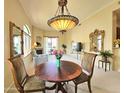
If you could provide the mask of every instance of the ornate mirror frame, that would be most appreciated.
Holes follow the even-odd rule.
[[[22,55],[23,53],[23,30],[19,27],[14,24],[15,23],[9,22],[10,38],[10,58],[13,57],[14,57],[18,55]]]
[[[104,30],[100,30],[96,29],[94,32],[90,33],[89,37],[90,41],[90,51],[98,52],[104,50],[104,41],[105,31]]]

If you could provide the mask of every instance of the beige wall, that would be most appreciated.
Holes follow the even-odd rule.
[[[33,29],[32,33],[33,37],[32,39],[33,45],[36,41],[36,37],[39,36],[42,38],[42,48],[43,46],[43,36],[44,32],[40,29],[37,28],[33,26],[32,31]]]
[[[26,17],[25,13],[18,0],[4,0],[4,5],[5,3],[4,7],[5,11],[4,9],[4,64],[5,62],[4,67],[4,72],[5,70],[4,75],[4,88],[7,89],[9,87],[13,80],[12,75],[9,64],[8,63],[8,59],[10,55],[10,46],[9,48],[10,44],[9,31],[9,21],[12,21],[13,22],[18,26],[22,28],[24,24],[27,24],[30,28],[31,32],[32,31],[32,27],[29,21],[27,15]],[[29,59],[28,60],[31,58],[27,58],[25,60]]]
[[[114,3],[107,7],[101,10],[101,11],[90,17],[84,21],[82,22],[80,26],[78,26],[71,31],[70,30],[67,34],[66,32],[66,41],[65,41],[68,45],[69,46],[70,46],[71,43],[69,42],[74,41],[80,41],[84,43],[85,43],[85,50],[88,51],[89,51],[89,34],[95,30],[95,29],[104,30],[105,30],[104,48],[105,49],[113,50],[112,49],[112,11],[118,8],[119,8],[119,6],[117,2],[115,3]],[[69,47],[67,47],[69,48],[71,47]],[[69,36],[70,35],[72,36]]]
[[[82,22],[80,26],[75,27],[73,30],[66,33],[65,38],[66,38],[65,43],[66,43],[68,47],[67,48],[70,53],[71,49],[71,41],[79,41],[83,43],[85,43],[85,51],[89,51],[90,42],[89,41],[89,34],[95,30],[95,29],[104,30],[105,30],[104,46],[104,50],[105,49],[113,51],[112,44],[112,36],[113,32],[112,27],[112,11],[114,11],[114,10],[119,8],[120,7],[118,3],[119,2],[115,2],[113,3],[100,11],[95,14],[96,15],[91,16]],[[120,62],[118,59],[118,63]]]

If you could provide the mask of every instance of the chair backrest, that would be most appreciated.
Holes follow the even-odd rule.
[[[28,75],[25,68],[23,61],[20,55],[17,56],[9,59],[11,64],[11,68],[14,80],[15,86],[16,86],[18,90],[22,90],[24,82],[25,82],[27,77],[28,77]]]
[[[95,59],[97,55],[98,54],[84,52],[81,64],[83,71],[86,72],[87,75],[92,76],[94,67]]]

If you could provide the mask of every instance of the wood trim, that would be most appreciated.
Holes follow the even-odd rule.
[[[23,52],[23,33],[24,31],[19,27],[15,25],[16,24],[10,21],[9,22],[9,30],[10,36],[9,34],[10,38],[10,58],[13,57],[14,57],[13,52],[13,27],[17,28],[20,32],[21,34],[21,55],[25,54]]]

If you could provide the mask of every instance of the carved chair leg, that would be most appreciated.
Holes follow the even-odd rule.
[[[91,83],[89,79],[87,83],[88,83],[89,92],[92,93],[91,87]]]
[[[75,93],[77,93],[77,85],[75,83]]]

